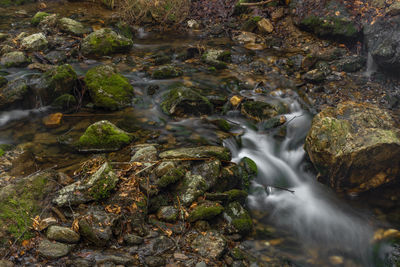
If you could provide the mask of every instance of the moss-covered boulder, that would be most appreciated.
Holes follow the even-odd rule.
[[[93,152],[97,152],[116,151],[125,145],[129,144],[132,140],[133,136],[126,132],[120,129],[110,122],[106,120],[102,120],[93,124],[88,127],[83,135],[79,139],[76,145],[79,151],[86,152],[90,151]]]
[[[231,52],[226,50],[214,49],[208,49],[202,56],[202,61],[209,65],[210,65],[218,69],[223,69],[227,67],[227,63],[225,62],[229,62],[231,57]]]
[[[171,65],[166,65],[155,69],[152,74],[152,77],[155,79],[164,79],[173,78],[181,76],[183,72],[178,68]]]
[[[220,160],[224,160],[227,161],[231,160],[231,156],[230,152],[227,148],[220,146],[203,146],[199,147],[187,148],[182,148],[171,150],[166,151],[159,154],[160,159],[194,158],[198,159],[199,158],[216,158]]]
[[[25,79],[21,78],[17,78],[17,79],[11,81],[5,86],[1,88],[0,89],[0,109],[1,109],[22,103],[26,97],[29,91],[29,88]]]
[[[361,22],[352,16],[352,10],[356,7],[354,2],[349,2],[349,4],[345,4],[341,1],[337,0],[323,1],[316,2],[312,0],[293,0],[290,4],[291,10],[295,23],[304,29],[312,32],[322,37],[327,37],[343,39],[353,39],[358,37],[361,29]]]
[[[44,172],[41,172],[19,179],[14,183],[6,186],[0,189],[0,249],[4,245],[9,244],[9,241],[13,242],[17,240],[21,241],[29,238],[33,236],[31,229],[32,223],[32,218],[40,214],[42,210],[48,203],[47,198],[55,189],[57,185],[55,181],[57,180],[57,175],[53,172],[48,171]],[[0,255],[2,251],[0,250]]]
[[[224,211],[224,207],[218,203],[210,201],[206,201],[198,205],[191,211],[190,211],[188,219],[190,222],[194,222],[200,220],[209,220],[220,214]]]
[[[26,57],[24,53],[20,51],[13,51],[15,52],[10,52],[3,55],[1,59],[1,64],[8,68],[11,67],[23,67],[29,64],[30,62],[30,60]]]
[[[174,168],[169,170],[157,180],[157,185],[162,188],[164,188],[179,181],[183,178],[185,174],[183,169],[181,168]]]
[[[244,235],[248,234],[252,231],[253,227],[253,223],[250,215],[246,209],[238,202],[232,202],[227,205],[223,214],[224,217],[230,225],[232,225],[240,234]]]
[[[311,128],[306,139],[305,148],[310,158],[320,175],[320,179],[338,191],[362,192],[394,180],[400,173],[400,130],[396,128],[393,120],[387,112],[373,105],[364,103],[345,102],[339,104],[336,108],[328,107],[314,117]]]
[[[32,17],[31,22],[32,25],[36,26],[46,17],[50,15],[51,14],[44,12],[40,11],[38,12]]]
[[[131,40],[116,33],[110,29],[106,28],[105,29],[101,29],[93,32],[83,39],[81,46],[81,50],[83,54],[88,55],[102,56],[109,55],[116,53],[129,51],[133,44],[132,40]]]
[[[69,109],[74,107],[77,105],[77,101],[75,97],[73,95],[69,94],[63,94],[55,99],[52,104],[52,106],[58,109]]]
[[[247,101],[241,104],[241,113],[248,118],[256,121],[260,121],[270,119],[280,114],[287,113],[289,111],[287,106],[283,103],[277,100],[272,100],[268,102],[256,101]]]
[[[166,93],[164,94],[163,99],[161,103],[161,109],[165,114],[174,116],[179,117],[183,117],[191,114],[195,115],[210,114],[213,110],[213,106],[208,99],[193,89],[188,88],[183,86],[175,86]]]
[[[100,166],[94,174],[86,178],[81,181],[78,181],[65,187],[58,191],[54,199],[53,198],[53,203],[60,207],[71,205],[76,205],[84,203],[95,200],[101,200],[109,197],[111,192],[115,187],[119,179],[108,162],[106,162]]]
[[[90,32],[90,29],[86,27],[81,23],[72,19],[63,17],[65,18],[63,18],[59,19],[58,24],[59,29],[62,31],[72,35],[81,36]]]
[[[131,105],[134,92],[133,88],[129,82],[129,80],[117,72],[116,69],[111,66],[107,65],[103,65],[92,68],[88,71],[85,76],[85,82],[89,91],[91,97],[96,107],[112,110],[117,110]]]

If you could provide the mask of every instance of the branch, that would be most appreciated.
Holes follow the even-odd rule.
[[[267,4],[272,2],[276,0],[267,0],[265,1],[258,2],[252,3],[240,3],[240,6],[257,6]]]

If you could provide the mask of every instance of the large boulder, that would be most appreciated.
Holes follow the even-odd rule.
[[[134,90],[127,78],[119,74],[114,67],[107,65],[103,65],[92,68],[86,74],[85,78],[85,82],[89,91],[91,97],[96,107],[112,110],[116,110],[124,108],[130,106],[132,102],[132,98],[134,95]]]
[[[366,25],[364,28],[364,34],[365,38],[368,48],[368,50],[376,63],[381,68],[395,72],[399,72],[400,68],[400,16],[396,16],[388,19],[381,19],[377,20],[374,24],[370,25]]]
[[[320,175],[321,180],[329,184],[338,191],[357,192],[362,192],[394,180],[400,173],[400,130],[396,128],[393,120],[387,112],[371,104],[362,104],[351,102],[345,102],[339,104],[336,108],[328,107],[314,117],[311,128],[306,139],[305,148],[310,158]]]
[[[94,32],[85,37],[81,45],[81,51],[86,55],[92,55],[103,56],[121,52],[129,51],[133,44],[132,40],[129,39],[118,34],[110,29],[104,28],[106,29],[101,29]]]
[[[350,1],[348,4],[344,4],[343,1],[335,0],[324,0],[320,1],[308,0],[293,0],[290,4],[290,9],[294,19],[295,24],[322,37],[329,37],[343,39],[353,39],[358,37],[361,27],[360,23],[355,20],[352,15],[352,11],[354,3]]]

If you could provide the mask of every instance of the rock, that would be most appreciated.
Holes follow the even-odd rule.
[[[324,72],[318,69],[314,69],[309,71],[303,75],[303,79],[311,83],[319,83],[323,82],[326,78],[326,76]]]
[[[171,65],[166,65],[155,69],[152,74],[152,77],[155,79],[165,79],[178,77],[182,75],[182,71],[178,68]]]
[[[257,22],[258,29],[263,33],[269,33],[273,32],[274,28],[272,24],[269,19],[263,18],[261,20]]]
[[[100,200],[108,197],[116,185],[119,179],[117,175],[113,171],[111,166],[106,162],[92,175],[82,181],[78,181],[65,187],[58,191],[54,199],[53,198],[53,203],[60,207],[71,205],[76,205],[94,200]]]
[[[85,78],[85,82],[89,91],[91,97],[96,107],[112,110],[116,110],[131,106],[132,100],[133,95],[134,97],[134,92],[133,88],[130,84],[128,79],[118,73],[114,67],[107,65],[101,65],[91,69],[86,73]]]
[[[151,251],[153,254],[154,255],[159,255],[170,250],[175,247],[175,243],[169,238],[165,236],[160,236],[152,241],[151,246]]]
[[[64,63],[66,61],[67,57],[64,51],[60,51],[54,50],[45,55],[45,58],[52,63],[56,65],[61,64],[59,63]]]
[[[226,247],[227,243],[223,236],[217,232],[215,231],[208,231],[203,235],[198,235],[193,241],[191,245],[192,248],[198,253],[202,256],[205,257],[213,259],[217,259],[221,257]]]
[[[121,52],[125,52],[130,50],[133,44],[132,40],[131,40],[116,33],[110,29],[100,29],[88,35],[82,42],[81,47],[81,51],[86,55],[92,55],[103,56]]]
[[[56,108],[66,110],[75,107],[77,104],[77,102],[74,96],[70,94],[63,94],[55,99],[51,105]]]
[[[172,161],[164,161],[159,164],[158,165],[155,170],[155,173],[157,177],[160,177],[166,174],[170,170],[175,168],[175,163]]]
[[[190,211],[188,219],[190,222],[194,222],[200,220],[209,220],[220,214],[224,211],[224,207],[223,207],[218,203],[216,202],[206,201],[198,205],[191,211]]]
[[[182,86],[176,86],[164,94],[163,99],[161,103],[161,109],[165,114],[180,117],[186,116],[190,114],[196,115],[209,114],[213,111],[213,106],[208,99],[200,94],[196,91],[192,89]]]
[[[231,58],[231,52],[226,50],[210,49],[209,48],[202,56],[202,61],[203,61],[207,64],[212,66],[218,69],[222,69],[227,68],[227,66],[226,62],[229,62]]]
[[[82,36],[85,34],[89,33],[90,30],[88,28],[84,27],[82,23],[79,22],[69,18],[64,18],[66,17],[59,19],[58,24],[61,31],[78,36]]]
[[[102,247],[106,246],[108,242],[112,237],[112,228],[116,223],[118,216],[114,214],[105,212],[103,206],[94,206],[89,208],[84,216],[78,219],[79,232],[83,238],[84,238],[92,244],[96,246]]]
[[[87,128],[85,132],[79,139],[76,145],[79,151],[91,151],[95,152],[116,151],[128,144],[132,141],[133,137],[126,132],[120,129],[110,122],[105,120],[94,123]]]
[[[28,65],[30,61],[25,55],[24,53],[19,51],[14,51],[16,52],[10,52],[3,55],[1,59],[1,64],[8,68],[13,67],[22,67]]]
[[[0,42],[4,41],[10,36],[8,34],[4,33],[0,33]]]
[[[199,175],[195,175],[188,171],[186,173],[184,178],[180,185],[179,184],[178,195],[180,200],[183,205],[188,206],[200,196],[207,190],[207,187],[205,179],[201,176]]]
[[[185,174],[184,175],[185,171],[181,168],[174,168],[167,171],[167,172],[156,181],[158,182],[156,182],[159,187],[164,188],[172,184],[174,184],[183,178]]]
[[[147,145],[143,147],[138,149],[132,157],[130,161],[131,162],[147,162],[156,161],[157,159],[157,149],[152,145]]]
[[[329,184],[338,191],[362,192],[394,180],[400,174],[400,130],[396,128],[393,120],[387,112],[375,106],[364,103],[345,102],[340,104],[335,108],[329,107],[320,112],[313,120],[312,126],[306,139],[305,148],[310,158],[320,175],[321,180]]]
[[[168,222],[174,222],[178,219],[179,211],[178,209],[172,206],[164,206],[159,209],[157,213],[157,218],[160,220]]]
[[[231,160],[231,155],[229,150],[224,147],[214,146],[200,146],[202,147],[186,148],[182,148],[171,150],[165,151],[159,154],[160,159],[169,159],[190,158],[216,158],[220,160],[229,161]]]
[[[56,33],[57,31],[57,24],[58,18],[57,14],[50,14],[50,15],[43,17],[40,21],[38,25],[38,29],[39,27],[43,32],[50,33]]]
[[[40,242],[38,246],[38,251],[40,255],[46,258],[51,259],[55,259],[63,257],[69,254],[69,253],[72,248],[70,245],[65,244],[56,242],[52,242],[48,240],[45,239]]]
[[[48,42],[45,35],[42,33],[35,33],[37,34],[33,34],[22,39],[21,45],[23,49],[25,49],[31,51],[38,51],[46,49],[48,45]]]
[[[124,236],[124,240],[126,244],[131,246],[135,245],[139,245],[143,243],[144,241],[142,237],[132,234],[127,234]]]
[[[14,263],[10,261],[6,260],[0,260],[0,267],[14,267]]]
[[[232,202],[227,205],[223,214],[223,216],[227,222],[231,225],[237,230],[239,234],[244,235],[248,234],[252,231],[253,227],[253,225],[251,217],[246,209],[244,209],[242,205],[238,202]]]
[[[47,14],[49,13],[39,11],[39,12],[36,13],[31,20],[31,24],[35,26],[36,26],[46,17],[50,15],[51,14]]]
[[[347,57],[336,62],[334,64],[336,67],[338,71],[353,72],[359,71],[360,70],[365,66],[366,66],[367,61],[365,57],[356,55],[352,55],[354,56]]]
[[[322,37],[330,37],[340,39],[354,39],[359,35],[361,28],[360,22],[354,20],[351,15],[355,4],[353,2],[347,5],[338,0],[327,1],[323,1],[316,3],[312,0],[294,0],[290,2],[290,8],[295,24],[306,30],[310,31]],[[335,10],[335,13],[330,11]]]
[[[187,21],[187,24],[189,28],[194,29],[199,29],[200,27],[200,26],[199,22],[195,21],[197,20],[191,19]]]
[[[368,47],[369,52],[373,58],[375,63],[381,68],[395,73],[399,71],[400,67],[400,50],[398,46],[400,38],[400,16],[396,16],[388,19],[378,19],[374,24],[370,25],[365,25],[364,30],[364,35],[366,43]]]
[[[0,88],[0,109],[11,106],[15,104],[22,103],[29,91],[29,88],[26,82],[23,78],[18,78],[16,79],[11,81],[4,87]]]
[[[149,256],[145,258],[145,263],[150,267],[165,266],[165,259],[159,256]]]
[[[6,45],[1,46],[0,53],[0,55],[3,55],[8,53],[16,51],[15,50],[15,48],[9,45],[5,44]]]
[[[398,1],[396,1],[390,5],[387,11],[387,15],[388,14],[392,16],[395,16],[400,14],[400,2]]]
[[[202,262],[198,262],[195,266],[196,267],[207,267],[207,264],[205,262],[201,261]]]
[[[56,67],[50,70],[45,72],[39,80],[34,84],[32,84],[32,88],[36,95],[39,95],[44,103],[42,104],[49,104],[53,102],[57,98],[65,94],[69,94],[73,92],[73,89],[77,86],[77,82],[78,78],[76,73],[72,67],[72,66],[68,64],[64,64]]]
[[[241,113],[248,118],[256,121],[260,121],[264,120],[269,119],[278,115],[281,114],[287,113],[289,111],[286,105],[281,102],[277,100],[273,100],[268,102],[254,101],[247,101],[241,104]]]
[[[53,240],[64,243],[76,243],[80,240],[80,235],[74,231],[69,228],[53,225],[48,228],[47,233],[46,235],[48,239]]]
[[[49,128],[53,128],[57,127],[61,125],[61,122],[63,115],[62,113],[53,113],[43,118],[42,121],[45,126]]]

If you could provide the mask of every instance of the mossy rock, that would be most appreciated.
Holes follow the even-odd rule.
[[[241,109],[241,113],[248,118],[256,121],[260,121],[273,118],[274,117],[280,114],[283,114],[288,112],[289,111],[286,105],[282,102],[273,100],[275,101],[266,102],[256,101],[247,101],[242,104]]]
[[[32,25],[36,26],[46,17],[50,15],[51,14],[47,14],[49,13],[38,11],[40,12],[38,12],[32,17],[31,22]]]
[[[91,125],[87,128],[85,132],[79,139],[76,145],[79,151],[86,152],[90,151],[95,152],[116,151],[125,145],[129,144],[132,140],[133,136],[117,127],[109,121],[104,120],[95,123]]]
[[[177,194],[180,200],[181,204],[188,206],[200,196],[204,194],[204,193],[207,189],[207,185],[205,179],[200,175],[193,174],[189,171],[190,172],[186,172],[184,179],[181,181],[177,188]]]
[[[220,214],[224,211],[224,207],[220,205],[220,204],[216,202],[207,201],[205,202],[200,204],[195,207],[189,214],[188,221],[193,222],[200,220],[209,220],[215,217]]]
[[[50,102],[54,99],[62,95],[67,94],[72,92],[77,85],[77,80],[78,78],[76,73],[72,66],[68,64],[57,66],[57,67],[44,73],[43,78],[43,86],[46,91],[43,93],[47,94],[45,96]]]
[[[101,56],[110,55],[115,53],[119,53],[126,52],[130,50],[133,44],[132,40],[129,39],[123,36],[119,35],[110,29],[106,28],[107,29],[101,29],[94,32],[90,34],[82,40],[81,51],[86,55],[90,55]]]
[[[127,78],[116,72],[116,69],[111,66],[107,65],[103,65],[92,68],[88,71],[85,76],[85,82],[88,89],[91,97],[96,107],[98,107],[110,110],[118,110],[130,106],[132,102],[132,98],[134,95],[134,90]]]
[[[312,15],[305,18],[300,22],[300,26],[304,28],[313,32],[322,37],[341,37],[350,39],[352,38],[356,38],[359,32],[353,21],[343,19],[334,17],[320,17]]]
[[[250,18],[242,25],[241,30],[249,32],[253,32],[256,28],[257,30],[257,23],[263,18],[259,16],[255,16]]]
[[[250,215],[246,209],[238,202],[230,202],[226,207],[224,213],[224,217],[240,234],[245,235],[249,234],[252,231],[253,227],[253,223]]]
[[[161,103],[161,109],[165,114],[179,117],[183,117],[191,114],[195,115],[210,114],[213,110],[213,106],[208,99],[196,91],[192,89],[182,86],[175,86],[166,93],[164,94],[163,99]]]
[[[182,75],[184,73],[180,69],[171,65],[165,65],[167,66],[162,66],[158,68],[157,68],[153,71],[152,76],[155,79],[165,79],[178,77]]]
[[[3,55],[1,59],[1,64],[8,68],[13,67],[23,67],[29,64],[30,63],[30,59],[26,57],[24,53],[20,51],[13,51],[15,52],[10,52]]]
[[[53,107],[61,109],[69,109],[75,107],[77,104],[77,102],[74,96],[70,94],[64,94],[56,98],[52,104]]]
[[[62,18],[58,20],[58,25],[61,31],[71,34],[79,36],[82,36],[90,32],[90,29],[86,27],[81,23],[72,19],[68,18]]]
[[[216,68],[217,69],[223,69],[227,68],[227,66],[226,62],[230,62],[231,56],[231,52],[226,50],[214,49],[209,49],[201,57],[203,62]]]
[[[183,178],[185,174],[184,175],[184,170],[180,168],[173,168],[175,169],[171,169],[165,174],[157,181],[157,185],[162,188],[164,188],[168,186],[177,182]]]
[[[220,146],[203,146],[199,147],[187,148],[182,148],[171,150],[165,151],[159,154],[160,159],[166,159],[187,158],[216,158],[220,160],[229,161],[231,160],[231,156],[230,152],[227,148]]]
[[[9,82],[8,82],[6,86],[2,88],[0,88],[0,108],[3,108],[19,104],[23,102],[27,96],[29,91],[29,88],[25,79],[21,78],[18,78]]]
[[[4,155],[5,153],[5,152],[1,147],[0,149],[0,157]]]
[[[43,208],[47,205],[46,199],[49,194],[55,190],[56,184],[54,181],[57,180],[55,172],[46,171],[48,172],[40,172],[36,174],[19,179],[16,183],[8,185],[0,189],[0,244],[8,244],[9,240],[13,242],[17,240],[21,241],[33,237],[33,233],[31,230],[32,222],[32,218],[39,214]]]

